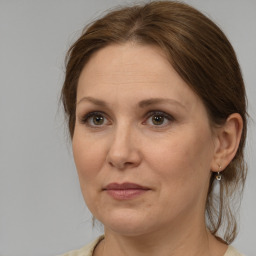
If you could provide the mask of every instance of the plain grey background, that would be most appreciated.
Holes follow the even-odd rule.
[[[92,229],[91,216],[84,203],[80,190],[77,176],[72,157],[71,147],[65,131],[65,127],[62,111],[58,107],[58,100],[64,75],[64,59],[65,53],[71,44],[79,35],[84,25],[101,15],[104,10],[119,4],[129,4],[135,1],[107,0],[0,0],[0,158],[0,256],[51,256],[82,246],[94,238],[100,231],[96,228]],[[256,89],[255,82],[256,60],[256,0],[187,0],[186,2],[197,8],[211,18],[224,30],[234,47],[241,65],[246,85],[249,103],[249,113],[251,117],[246,150],[246,157],[248,161],[249,171],[241,213],[241,224],[240,233],[233,245],[249,256],[255,255],[256,251],[255,247],[256,179],[256,138],[255,120],[256,116]]]

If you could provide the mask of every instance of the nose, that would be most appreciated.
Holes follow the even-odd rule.
[[[114,133],[113,131],[113,135],[110,142],[109,148],[106,159],[108,164],[117,169],[122,170],[129,168],[137,167],[141,162],[142,157],[139,148],[139,136],[132,128],[126,127],[124,128],[120,127],[116,129]]]

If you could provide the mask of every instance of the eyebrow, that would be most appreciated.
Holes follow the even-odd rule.
[[[143,100],[140,102],[139,103],[139,107],[143,108],[148,106],[161,103],[165,103],[174,104],[186,109],[186,107],[181,103],[180,102],[173,99],[165,98],[149,98],[151,99]]]
[[[84,101],[88,101],[96,105],[104,107],[107,107],[107,103],[104,102],[104,101],[91,97],[84,97],[80,99],[76,104],[77,105]]]
[[[185,109],[187,108],[181,103],[180,102],[173,99],[165,98],[151,98],[149,99],[148,99],[140,101],[138,105],[140,108],[144,108],[148,106],[156,104],[165,103],[174,104],[179,106]],[[91,97],[87,96],[89,97],[84,97],[79,100],[76,104],[77,105],[84,101],[88,101],[98,106],[104,107],[108,107],[108,104],[102,100],[101,100]]]

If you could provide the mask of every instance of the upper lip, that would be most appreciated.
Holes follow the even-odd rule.
[[[126,182],[124,183],[111,183],[104,187],[103,190],[123,190],[134,189],[149,190],[149,189],[150,188],[146,187],[133,183]]]

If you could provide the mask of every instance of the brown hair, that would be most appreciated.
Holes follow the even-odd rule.
[[[78,79],[83,68],[94,52],[110,44],[118,44],[133,41],[139,44],[149,44],[157,46],[163,50],[172,66],[182,78],[202,100],[208,112],[209,119],[213,125],[222,125],[231,113],[239,113],[243,119],[244,125],[239,148],[234,158],[222,173],[223,178],[220,183],[220,192],[217,197],[214,192],[215,176],[211,177],[206,205],[206,219],[207,225],[212,234],[219,236],[228,243],[233,241],[237,233],[237,227],[234,206],[231,202],[235,199],[239,199],[244,186],[246,175],[246,168],[243,155],[246,135],[246,98],[244,85],[239,65],[234,51],[230,43],[220,28],[204,15],[188,5],[173,1],[156,1],[147,4],[121,8],[110,12],[100,19],[95,21],[84,30],[80,38],[70,48],[66,57],[66,75],[61,95],[67,119],[71,138],[73,137],[75,123],[76,97]],[[222,235],[218,234],[221,229]]]

